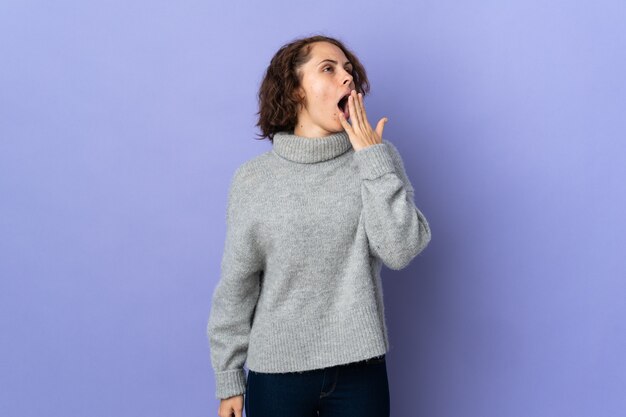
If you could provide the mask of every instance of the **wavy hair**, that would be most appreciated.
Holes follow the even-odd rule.
[[[339,47],[352,64],[353,69],[352,73],[356,91],[366,95],[370,88],[365,69],[356,56],[338,39],[322,35],[316,35],[308,37],[296,39],[282,46],[275,54],[265,72],[258,94],[259,111],[255,114],[259,116],[257,124],[261,132],[257,135],[260,140],[267,138],[272,142],[275,133],[281,131],[294,131],[297,121],[297,114],[299,106],[304,104],[304,99],[297,94],[297,89],[301,86],[302,76],[300,69],[302,65],[309,61],[312,43],[323,41],[331,43]]]

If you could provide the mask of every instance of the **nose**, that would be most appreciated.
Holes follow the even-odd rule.
[[[348,71],[344,70],[344,74],[343,83],[345,86],[346,84],[351,85],[352,81],[353,81],[353,77]]]

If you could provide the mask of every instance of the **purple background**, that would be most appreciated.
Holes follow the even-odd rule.
[[[0,4],[0,333],[0,416],[217,416],[206,329],[211,295],[220,275],[228,181],[237,165],[269,149],[269,141],[254,141],[258,85],[269,60],[280,46],[298,36],[322,33],[342,39],[364,61],[373,89],[365,101],[371,124],[388,115],[384,136],[398,146],[415,189],[415,202],[429,219],[434,236],[428,248],[403,271],[382,270],[392,351],[388,354],[392,415],[441,417],[618,416],[626,409],[626,218],[626,5],[621,1],[397,2],[272,2],[57,1],[53,2],[16,0]]]

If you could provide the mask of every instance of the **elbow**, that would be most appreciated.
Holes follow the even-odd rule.
[[[413,256],[416,256],[420,253],[427,247],[431,240],[431,231],[430,226],[427,220],[421,212],[417,209],[418,219],[417,236],[413,240],[415,243],[415,247],[413,251],[414,252]]]
[[[427,222],[420,220],[416,235],[414,237],[390,246],[385,250],[379,246],[376,247],[378,256],[389,269],[396,270],[401,270],[407,267],[415,257],[423,251],[428,245],[431,239],[431,233],[430,228]]]
[[[401,270],[407,267],[410,262],[411,262],[412,258],[408,257],[401,257],[396,256],[392,257],[389,257],[383,260],[384,265],[393,270]]]
[[[400,251],[391,253],[381,256],[381,260],[385,266],[392,270],[401,270],[407,267],[414,258],[415,256],[412,252],[408,251]]]
[[[417,242],[417,246],[415,256],[422,252],[428,245],[431,240],[431,232],[430,227],[428,223],[425,218],[421,218],[419,222],[419,230]]]

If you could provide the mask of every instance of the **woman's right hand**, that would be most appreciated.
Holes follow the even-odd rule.
[[[242,417],[244,398],[243,394],[230,397],[225,399],[221,399],[218,411],[218,417]]]

